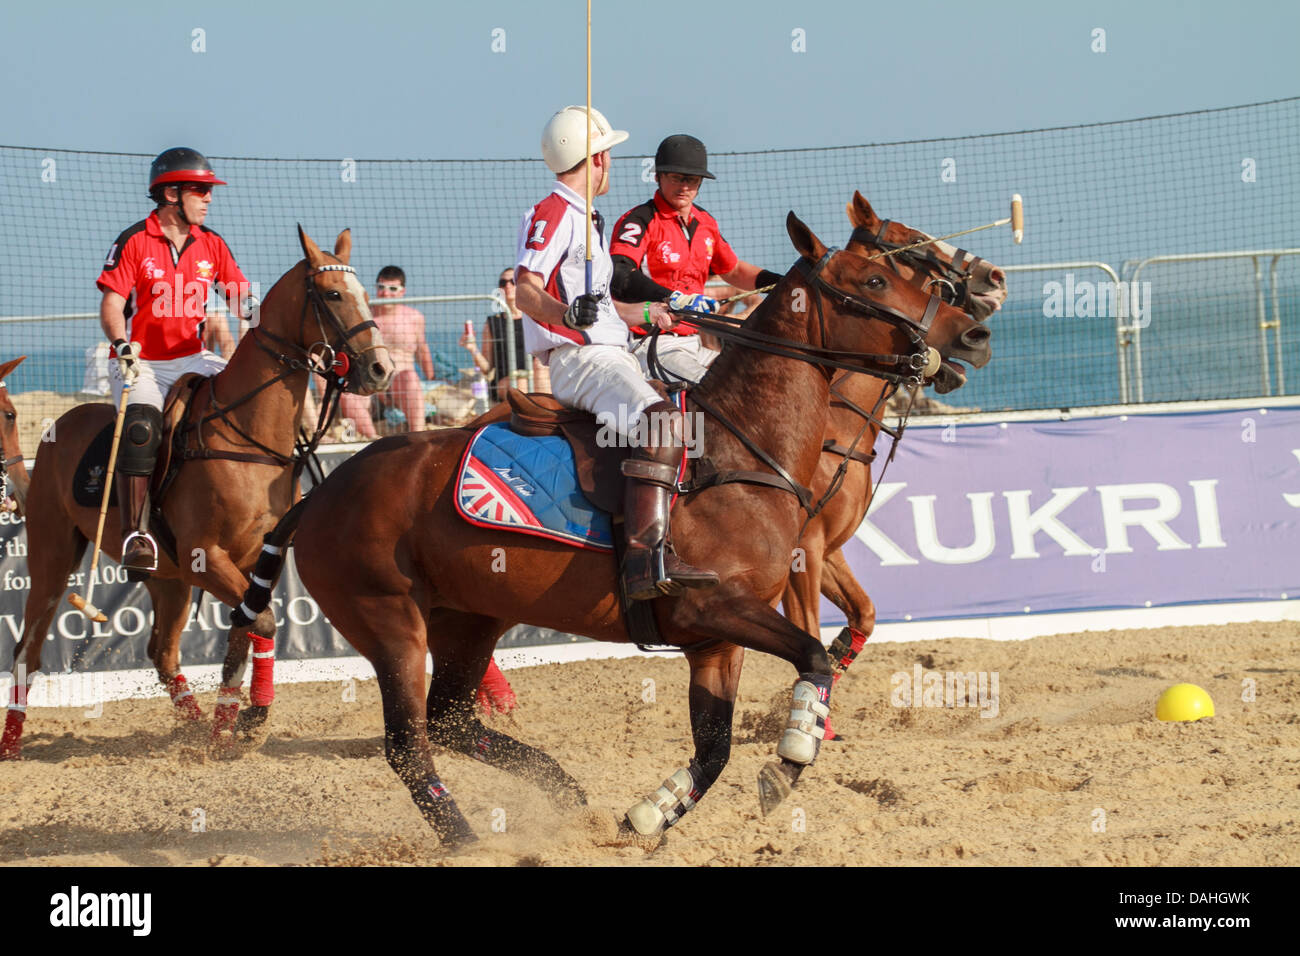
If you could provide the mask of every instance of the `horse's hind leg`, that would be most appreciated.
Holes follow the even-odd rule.
[[[657,791],[631,808],[626,814],[626,825],[642,836],[655,837],[678,822],[683,815],[698,803],[720,775],[729,761],[735,700],[745,651],[737,645],[720,642],[700,650],[686,650],[686,656],[690,666],[689,700],[695,755],[689,766],[678,770],[668,777]]]
[[[183,581],[152,576],[145,582],[153,603],[154,621],[148,647],[149,655],[155,666],[160,680],[167,689],[178,718],[191,721],[201,719],[203,714],[186,679],[180,670],[179,653],[180,636],[186,622],[191,599],[191,586]]]
[[[40,668],[42,647],[53,621],[70,574],[79,565],[89,542],[72,522],[63,517],[47,483],[37,483],[30,490],[28,514],[29,568],[31,576],[31,588],[25,605],[23,636],[14,649],[14,666],[3,735],[0,739],[0,760],[12,760],[21,758],[21,744],[28,688]]]
[[[475,690],[481,682],[497,640],[506,627],[501,621],[487,617],[435,608],[427,620],[428,644],[434,659],[434,674],[427,698],[428,736],[433,743],[467,754],[488,765],[528,780],[543,789],[554,803],[564,808],[586,805],[586,797],[579,784],[549,754],[481,724],[474,707]]]

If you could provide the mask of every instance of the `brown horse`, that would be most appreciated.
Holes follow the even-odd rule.
[[[0,491],[0,510],[8,511],[23,515],[30,481],[18,439],[17,413],[4,381],[27,356],[22,356],[0,365],[0,482],[4,483]]]
[[[875,606],[850,570],[840,550],[861,524],[870,501],[872,448],[883,425],[883,407],[896,386],[876,378],[842,373],[832,384],[831,406],[825,442],[828,449],[822,457],[811,487],[825,506],[809,524],[799,542],[804,560],[791,575],[782,598],[785,615],[814,636],[820,635],[820,595],[824,595],[846,613],[848,624],[833,646],[838,677],[871,635],[875,625]],[[1000,307],[1007,295],[1005,274],[992,264],[941,242],[888,257],[900,276],[925,288],[943,289],[946,299],[982,322]],[[855,232],[848,249],[871,254],[930,238],[925,234],[892,220],[881,220],[859,191],[846,208]]]
[[[180,670],[179,643],[195,585],[234,609],[240,603],[265,535],[300,496],[294,447],[310,374],[326,371],[363,395],[384,389],[394,369],[369,311],[366,293],[348,264],[352,240],[347,229],[339,236],[332,256],[323,251],[298,227],[305,258],[288,271],[267,293],[254,329],[243,338],[226,368],[196,389],[183,432],[185,450],[173,446],[173,459],[182,462],[161,503],[161,512],[176,544],[172,555],[160,555],[159,566],[146,583],[155,612],[148,651],[181,716],[195,720],[202,715]],[[72,573],[95,536],[99,507],[78,505],[73,497],[73,475],[90,444],[113,419],[112,407],[93,403],[71,409],[55,423],[58,441],[41,444],[27,503],[31,590],[26,604],[23,635],[15,651],[15,678],[0,758],[18,758],[27,684],[40,668],[41,647]],[[240,694],[250,641],[270,641],[276,631],[273,615],[265,610],[249,623],[236,622],[230,630],[213,730],[215,744],[228,745],[234,728],[249,729],[265,722],[272,694],[269,670],[255,659],[252,706],[239,714]],[[117,560],[122,539],[117,509],[109,509],[100,548]]]
[[[773,776],[791,782],[815,756],[830,685],[831,665],[822,643],[775,612],[804,516],[797,493],[774,477],[784,472],[803,495],[821,456],[829,402],[827,360],[848,362],[868,373],[916,375],[933,349],[982,367],[990,356],[988,329],[857,252],[830,250],[791,212],[786,225],[801,258],[747,322],[749,339],[725,350],[687,404],[705,413],[703,439],[708,461],[720,471],[745,472],[776,483],[719,483],[677,499],[674,527],[678,551],[689,564],[718,571],[719,587],[649,602],[662,639],[683,649],[690,665],[690,707],[696,757],[651,798],[629,809],[623,833],[655,837],[703,796],[729,760],[732,719],[744,647],[780,656],[798,671],[792,717]],[[283,520],[272,539],[285,540],[297,525],[296,559],[301,578],[332,623],[375,667],[382,696],[387,757],[428,822],[447,845],[475,837],[435,773],[430,740],[535,781],[564,807],[586,803],[581,787],[551,757],[478,722],[472,699],[500,634],[519,621],[618,643],[631,639],[617,592],[617,566],[608,554],[572,548],[548,540],[470,525],[457,516],[453,502],[457,467],[473,432],[456,429],[380,440],[342,465]],[[432,652],[436,670],[425,698],[425,651]]]

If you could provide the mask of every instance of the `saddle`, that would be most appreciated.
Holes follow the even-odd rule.
[[[529,437],[562,436],[568,441],[575,458],[575,466],[580,487],[592,505],[612,515],[620,515],[623,510],[623,479],[621,464],[630,451],[619,442],[602,448],[597,441],[599,429],[593,414],[565,406],[549,395],[538,393],[528,394],[511,387],[507,395],[510,410],[509,423],[512,431]]]
[[[150,483],[151,505],[155,508],[159,505],[173,462],[175,439],[192,403],[194,393],[207,377],[197,373],[188,373],[176,381],[169,390],[163,408],[163,432],[157,459]],[[75,501],[81,506],[98,507],[102,500],[105,467],[110,453],[115,421],[110,419],[91,442],[74,472],[73,489]],[[110,505],[115,504],[117,489],[116,482],[110,493]]]

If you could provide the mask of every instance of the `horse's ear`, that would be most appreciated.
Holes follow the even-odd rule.
[[[787,230],[796,249],[802,256],[815,262],[820,260],[828,249],[792,211],[787,216]]]
[[[846,208],[851,224],[856,227],[869,226],[879,220],[870,204],[860,192],[855,190],[853,198]]]
[[[22,356],[4,363],[0,365],[0,381],[3,381],[17,366],[22,363],[27,356]]]
[[[305,232],[300,224],[297,227],[301,245],[306,259],[313,268],[319,266],[323,261],[323,255],[319,248],[309,236]]]
[[[345,264],[348,264],[350,256],[351,244],[350,227],[340,233],[336,241],[334,252],[335,257]]]

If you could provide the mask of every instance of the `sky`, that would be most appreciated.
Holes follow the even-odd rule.
[[[669,132],[692,129],[715,151],[874,143],[1071,125],[1254,102],[1295,94],[1300,86],[1294,46],[1300,31],[1300,4],[1180,2],[874,2],[763,0],[736,2],[593,0],[593,104],[630,135],[625,154],[646,154]],[[0,145],[153,153],[176,143],[201,144],[210,155],[292,158],[523,158],[537,155],[541,127],[556,108],[585,101],[584,4],[578,0],[483,0],[473,3],[322,0],[53,2],[3,4],[0,16]]]

